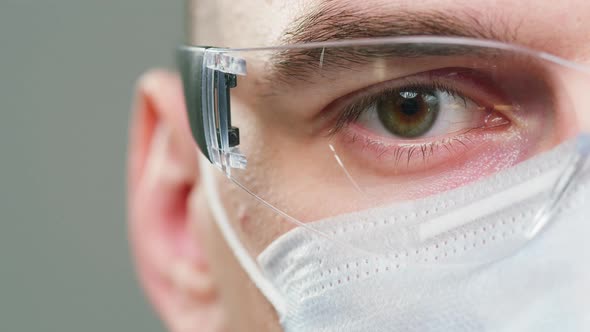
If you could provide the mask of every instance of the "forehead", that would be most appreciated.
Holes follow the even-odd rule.
[[[314,34],[322,35],[321,31],[334,32],[346,25],[347,18],[365,22],[378,21],[381,25],[399,21],[399,13],[403,12],[408,19],[417,20],[434,11],[449,21],[464,22],[468,29],[470,24],[474,29],[487,30],[491,36],[508,36],[509,41],[552,52],[576,60],[587,59],[590,34],[585,33],[590,30],[590,0],[523,0],[519,1],[507,0],[365,0],[216,0],[199,0],[191,11],[193,24],[192,29],[192,43],[231,47],[244,47],[267,46],[285,43],[289,34],[311,21],[315,24]],[[429,21],[434,34],[437,28],[437,21]],[[334,39],[342,39],[347,37],[335,32]],[[310,28],[309,24],[302,28]],[[327,13],[331,15],[318,16]]]

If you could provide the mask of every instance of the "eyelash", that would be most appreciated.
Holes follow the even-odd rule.
[[[376,150],[378,157],[382,157],[386,153],[394,156],[395,165],[405,159],[406,161],[406,166],[410,164],[410,160],[415,153],[421,154],[423,162],[426,162],[428,158],[432,156],[438,150],[442,148],[450,152],[453,150],[457,149],[457,144],[464,148],[467,148],[467,144],[472,142],[470,138],[465,135],[473,129],[468,129],[460,135],[456,137],[442,139],[442,140],[432,142],[398,146],[386,146],[381,142],[366,138],[362,138],[357,134],[353,134],[350,140],[353,143],[361,139],[365,139],[364,147]]]

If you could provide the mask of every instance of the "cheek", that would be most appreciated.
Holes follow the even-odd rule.
[[[231,226],[241,242],[246,248],[252,257],[255,258],[275,239],[293,227],[293,225],[282,218],[274,211],[240,188],[230,180],[218,173],[216,180],[221,201],[229,220]],[[273,194],[273,189],[257,182],[248,184],[257,189],[256,193],[263,193],[265,197]],[[251,167],[258,172],[264,172],[264,169]]]

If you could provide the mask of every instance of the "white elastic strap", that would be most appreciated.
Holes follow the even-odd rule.
[[[286,313],[286,303],[283,297],[261,272],[254,259],[249,254],[239,239],[229,222],[227,215],[223,206],[214,180],[215,176],[211,163],[202,155],[199,160],[206,192],[208,201],[215,220],[220,229],[222,234],[238,261],[242,267],[262,293],[271,303],[281,318]]]

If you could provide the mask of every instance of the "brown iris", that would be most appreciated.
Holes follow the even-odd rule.
[[[431,129],[439,113],[439,98],[435,89],[425,91],[417,90],[407,90],[395,93],[379,101],[376,106],[379,118],[386,129],[393,134],[405,138],[415,138],[423,135]]]

